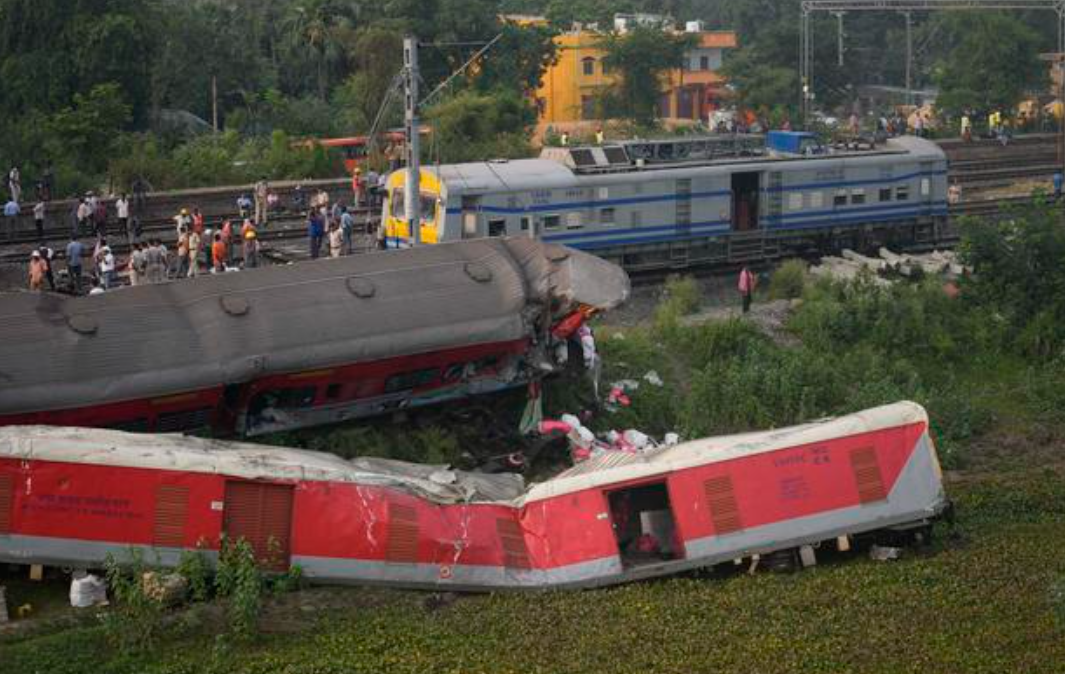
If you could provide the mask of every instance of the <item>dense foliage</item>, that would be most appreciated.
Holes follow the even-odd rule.
[[[609,30],[615,12],[654,12],[739,32],[740,48],[727,55],[725,67],[739,102],[778,122],[794,116],[799,90],[796,62],[800,0],[385,0],[107,0],[71,3],[66,0],[0,0],[0,167],[20,166],[25,184],[32,185],[52,162],[62,195],[107,182],[119,187],[146,152],[158,168],[153,185],[202,185],[205,179],[184,167],[190,163],[227,165],[206,181],[226,182],[279,130],[292,138],[356,135],[370,130],[401,63],[401,37],[415,33],[423,44],[421,73],[428,93],[495,36],[502,35],[494,47],[440,93],[425,112],[442,137],[426,159],[443,162],[527,153],[533,91],[556,54],[551,35],[581,21]],[[948,110],[1004,108],[1046,83],[1037,53],[1053,49],[1053,22],[1038,12],[1002,13],[915,14],[916,85],[939,84]],[[893,13],[852,13],[845,16],[843,65],[837,64],[834,17],[814,15],[814,89],[819,107],[850,106],[862,84],[901,84],[903,79],[903,23]],[[603,112],[629,119],[643,129],[654,119],[655,87],[666,69],[677,62],[684,40],[639,30],[626,38],[607,37],[608,60],[622,76],[603,100]],[[337,163],[301,155],[282,162],[293,168],[277,178],[335,175]],[[548,28],[504,25],[499,12],[542,13],[552,21]],[[185,144],[215,124],[238,133],[238,141]],[[401,122],[395,103],[381,115],[381,127],[395,127]],[[151,146],[136,160],[125,156],[131,147]],[[472,122],[480,116],[503,127]]]

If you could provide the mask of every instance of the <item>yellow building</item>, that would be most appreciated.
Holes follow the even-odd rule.
[[[596,100],[600,91],[615,81],[616,75],[610,72],[603,61],[605,54],[598,46],[602,39],[601,32],[579,28],[556,36],[559,60],[545,72],[541,87],[536,93],[540,125],[564,126],[568,123],[597,120]],[[698,42],[685,56],[684,67],[671,72],[658,103],[659,117],[673,120],[705,120],[710,111],[717,108],[724,80],[717,72],[721,66],[724,50],[737,47],[736,33],[729,31],[704,31],[696,21],[687,27],[689,32],[698,35]]]

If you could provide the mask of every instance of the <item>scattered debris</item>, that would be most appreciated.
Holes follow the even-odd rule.
[[[634,454],[655,449],[677,445],[681,441],[678,433],[667,433],[661,443],[637,429],[627,429],[623,431],[611,430],[598,436],[584,425],[577,416],[570,414],[563,414],[559,420],[546,420],[540,424],[540,433],[545,436],[557,433],[564,434],[570,444],[571,457],[574,465],[609,452],[616,452]]]
[[[72,574],[69,596],[71,606],[75,608],[86,608],[99,605],[108,605],[106,581],[100,577],[80,569]]]
[[[875,544],[871,546],[869,555],[871,560],[878,561],[886,561],[899,560],[903,549],[897,547],[881,546]]]
[[[643,379],[652,385],[658,387],[662,387],[664,383],[659,374],[655,370],[651,370],[644,375]]]
[[[165,605],[172,605],[182,601],[188,590],[188,580],[182,575],[175,573],[165,574],[152,571],[143,573],[141,580],[143,591],[148,598]]]
[[[920,274],[945,276],[949,278],[955,278],[971,273],[971,269],[961,264],[953,251],[934,251],[923,254],[897,254],[883,247],[878,252],[879,258],[869,257],[848,249],[842,250],[842,257],[826,256],[821,260],[821,264],[811,268],[811,275],[849,281],[858,278],[863,272],[868,274],[871,281],[880,286],[888,286],[893,281],[881,275],[897,274],[908,278]]]

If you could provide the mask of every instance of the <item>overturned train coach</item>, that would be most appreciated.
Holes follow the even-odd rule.
[[[898,403],[834,419],[778,430],[698,440],[637,454],[605,453],[528,489],[519,476],[474,474],[380,459],[344,460],[332,455],[170,435],[136,435],[116,431],[41,427],[0,428],[0,561],[98,567],[109,553],[121,557],[136,548],[165,565],[176,564],[182,552],[197,548],[214,557],[221,537],[247,539],[264,565],[279,571],[297,564],[309,580],[471,590],[595,586],[675,573],[741,558],[877,532],[926,528],[948,506],[925,411],[914,403]],[[656,545],[641,545],[651,535]]]
[[[136,432],[168,432],[204,429],[242,436],[335,422],[517,386],[551,363],[542,355],[546,326],[575,310],[608,309],[627,299],[630,281],[620,268],[586,253],[525,238],[461,242],[457,244],[355,256],[201,278],[194,282],[141,286],[83,298],[21,292],[0,296],[0,423],[107,427]]]

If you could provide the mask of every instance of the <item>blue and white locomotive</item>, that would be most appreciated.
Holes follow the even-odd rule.
[[[911,136],[890,139],[876,146],[823,147],[811,133],[772,132],[766,136],[720,136],[620,142],[591,147],[546,148],[538,159],[503,160],[423,167],[421,178],[421,242],[430,243],[481,237],[528,235],[594,252],[634,270],[749,261],[849,247],[861,249],[883,245],[906,246],[939,241],[948,236],[947,157],[935,143]],[[388,180],[388,198],[383,208],[384,235],[389,246],[409,245],[409,229],[403,217],[404,173],[396,172]]]

